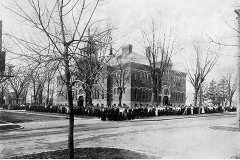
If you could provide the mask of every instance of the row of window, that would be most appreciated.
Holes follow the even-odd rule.
[[[151,98],[152,91],[145,89],[137,89],[137,87],[134,91],[134,99],[137,100],[150,100]],[[180,102],[184,102],[185,100],[185,93],[177,92],[171,92],[171,101],[174,102],[172,101]],[[105,97],[105,92],[104,90],[96,89],[92,91],[92,99],[104,99]],[[65,96],[62,92],[59,92],[59,94],[67,99],[67,92],[65,92]],[[73,99],[77,99],[77,95],[74,90],[72,93],[73,95]],[[118,89],[116,88],[114,88],[113,93],[115,94],[119,94]],[[157,90],[155,93],[155,99],[156,101],[157,94]],[[124,88],[124,92],[125,94],[125,90]]]
[[[150,100],[151,98],[151,91],[150,91],[146,89],[137,89],[137,87],[134,91],[134,99],[137,100]]]
[[[184,87],[185,81],[185,79],[180,77],[174,77],[173,81],[174,83],[173,84],[178,87]]]
[[[135,79],[136,82],[138,79],[139,76],[139,81],[143,83],[151,83],[151,77],[149,73],[145,72],[141,71],[143,72],[135,72],[134,78],[135,76],[134,80]]]
[[[135,72],[134,79],[135,81],[139,81],[138,80],[143,83],[152,83],[151,76],[149,73],[145,72],[141,71],[143,72]],[[176,76],[172,76],[173,82],[174,85],[178,87],[183,87],[185,83],[185,79],[181,77]],[[156,83],[159,81],[158,77],[155,79]],[[169,70],[167,73],[168,75]]]
[[[93,89],[92,95],[92,99],[101,99],[99,98],[104,99],[105,97],[105,91],[104,90],[96,89],[94,91]]]
[[[171,95],[171,100],[173,101],[180,102],[184,102],[185,100],[185,94],[180,92],[172,92]]]

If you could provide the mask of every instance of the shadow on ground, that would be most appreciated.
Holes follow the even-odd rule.
[[[20,125],[10,124],[6,124],[8,125],[0,125],[0,132],[10,131],[13,130],[21,129],[24,127]]]
[[[74,158],[77,159],[156,159],[160,157],[155,157],[151,155],[147,155],[142,153],[137,152],[124,149],[114,148],[107,148],[97,147],[95,148],[76,148],[74,153],[75,153]],[[68,159],[68,150],[66,149],[64,150],[59,150],[55,151],[43,152],[35,154],[24,155],[22,156],[10,157],[10,159]]]

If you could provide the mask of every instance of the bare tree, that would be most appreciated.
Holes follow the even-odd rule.
[[[198,96],[202,83],[204,82],[206,77],[210,72],[216,63],[219,57],[219,47],[218,49],[214,49],[211,45],[210,43],[206,43],[198,41],[194,41],[193,44],[194,51],[188,59],[188,61],[185,60],[186,68],[190,82],[194,88],[194,105],[197,106]],[[199,106],[199,114],[200,112],[200,108],[201,106]],[[200,104],[201,105],[201,101]]]
[[[229,106],[233,105],[232,104],[233,98],[233,96],[236,90],[237,86],[236,78],[234,76],[234,70],[232,69],[228,69],[227,73],[224,76],[223,74],[223,79],[226,83],[226,91],[227,97],[226,97],[229,102]]]
[[[112,31],[114,27],[108,24],[107,28],[102,29],[98,27],[92,29],[88,28],[88,36],[83,47],[79,51],[81,56],[79,57],[77,61],[75,66],[74,64],[74,70],[73,75],[75,75],[76,76],[78,80],[80,80],[84,87],[84,90],[86,95],[85,100],[87,105],[92,105],[92,92],[94,89],[94,82],[99,78],[98,75],[102,74],[103,70],[105,69],[112,57],[108,51],[111,38],[110,36]]]
[[[117,91],[119,94],[119,106],[122,106],[122,96],[125,91],[126,87],[126,85],[129,81],[131,77],[131,72],[129,66],[130,68],[130,62],[132,59],[133,58],[128,59],[127,57],[122,54],[115,56],[115,64],[116,65],[112,66],[112,69],[109,74],[112,78],[113,84],[117,87]]]
[[[162,92],[162,83],[163,75],[166,71],[167,70],[171,68],[172,64],[171,58],[182,50],[182,49],[179,44],[179,35],[176,34],[173,26],[168,27],[161,21],[160,23],[152,18],[150,23],[148,23],[149,27],[145,28],[144,27],[140,27],[140,28],[142,35],[142,40],[140,43],[143,47],[145,51],[145,55],[149,63],[150,72],[152,83],[152,93],[151,102],[153,105],[155,96],[157,96],[156,93],[157,89],[161,94]]]
[[[20,95],[21,96],[22,96],[28,87],[29,83],[29,78],[27,74],[26,75],[26,71],[22,70],[20,70],[19,68],[17,69],[13,72],[13,77],[8,80],[8,83],[10,87],[11,87],[15,94],[16,100],[16,104],[20,103],[19,102]]]
[[[53,68],[57,68],[62,75],[65,84],[67,89],[67,93],[69,109],[69,134],[68,141],[69,157],[70,159],[74,158],[74,146],[73,135],[74,121],[73,104],[72,87],[71,78],[73,65],[77,63],[81,55],[78,51],[84,45],[82,45],[88,36],[86,34],[86,29],[93,25],[97,25],[97,20],[93,21],[93,16],[100,4],[100,0],[89,1],[85,0],[80,1],[78,0],[69,1],[59,0],[51,1],[41,0],[27,0],[28,3],[23,5],[18,1],[13,1],[14,4],[10,7],[6,6],[5,7],[19,16],[27,23],[31,25],[32,29],[36,29],[37,34],[24,36],[26,38],[18,38],[14,36],[8,36],[18,42],[14,43],[19,46],[24,46],[27,50],[27,52],[22,52],[20,56],[25,56],[34,62],[39,64],[44,63],[46,64],[51,63]]]
[[[36,104],[42,104],[43,98],[43,94],[44,86],[47,80],[47,73],[40,69],[32,68],[34,69],[29,69],[30,71],[29,77],[31,81],[31,87],[33,91],[33,103]]]
[[[44,87],[47,93],[45,94],[47,94],[46,97],[46,104],[52,104],[52,100],[51,99],[53,98],[51,98],[54,92],[54,81],[55,83],[54,78],[56,74],[56,72],[54,69],[53,71],[47,72],[46,75],[46,87]]]

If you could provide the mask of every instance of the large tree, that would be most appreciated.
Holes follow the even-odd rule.
[[[25,56],[26,57],[34,62],[41,64],[43,63],[47,64],[51,63],[48,67],[50,66],[59,70],[62,75],[64,83],[67,89],[67,93],[69,109],[69,133],[68,140],[69,158],[74,158],[74,143],[73,139],[74,119],[73,107],[72,84],[71,80],[72,76],[72,69],[82,55],[78,52],[83,46],[82,44],[89,38],[85,31],[91,26],[98,25],[97,20],[93,18],[97,8],[100,4],[100,0],[89,1],[87,0],[74,0],[70,1],[58,0],[51,1],[43,0],[27,0],[27,3],[23,3],[19,1],[13,1],[13,4],[5,7],[23,19],[33,31],[29,34],[24,36],[24,38],[19,38],[12,35],[10,37],[16,42],[15,44],[20,47],[18,48],[23,50],[22,46],[28,49],[21,52],[21,57]],[[30,31],[28,27],[28,33]]]
[[[117,92],[119,95],[119,106],[122,106],[122,98],[123,94],[126,90],[126,84],[129,83],[131,76],[130,63],[133,58],[128,58],[127,55],[121,54],[119,55],[117,55],[114,57],[115,61],[114,60],[115,64],[112,67],[111,71],[109,73],[110,76],[112,77],[113,85],[117,87]]]
[[[110,37],[111,33],[111,31],[115,28],[111,25],[107,25],[107,27],[105,28],[96,27],[91,29],[92,28],[88,28],[88,36],[85,40],[82,48],[79,50],[80,58],[76,56],[75,58],[76,60],[76,65],[74,65],[74,69],[73,75],[76,76],[77,80],[79,80],[83,87],[86,97],[85,95],[85,100],[87,105],[92,105],[92,93],[96,88],[95,82],[99,80],[100,76],[98,75],[103,75],[103,73],[109,61],[111,60],[112,56],[111,56],[109,51],[108,50],[110,46],[111,40],[112,38]]]
[[[151,102],[153,105],[156,95],[157,91],[159,91],[161,95],[162,91],[162,81],[164,73],[172,66],[171,58],[183,49],[180,46],[179,39],[180,41],[179,36],[176,32],[172,26],[168,26],[162,21],[157,21],[156,19],[152,18],[150,22],[146,22],[147,26],[141,26],[139,27],[141,31],[142,35],[142,39],[139,43],[143,46],[145,55],[148,61],[150,68],[149,70],[151,78],[152,84],[152,93]]]
[[[193,45],[194,50],[188,58],[188,60],[185,60],[186,70],[187,71],[190,82],[192,85],[194,89],[194,105],[197,106],[198,99],[198,95],[202,84],[205,80],[206,77],[210,72],[216,63],[219,57],[219,48],[215,48],[211,43],[209,43],[198,41],[194,41],[192,47]],[[200,109],[201,105],[199,108],[199,112],[200,114]]]

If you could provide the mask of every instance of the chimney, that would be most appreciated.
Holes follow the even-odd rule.
[[[131,53],[132,51],[132,45],[130,44],[126,45],[125,44],[122,48],[122,53],[127,55]]]

